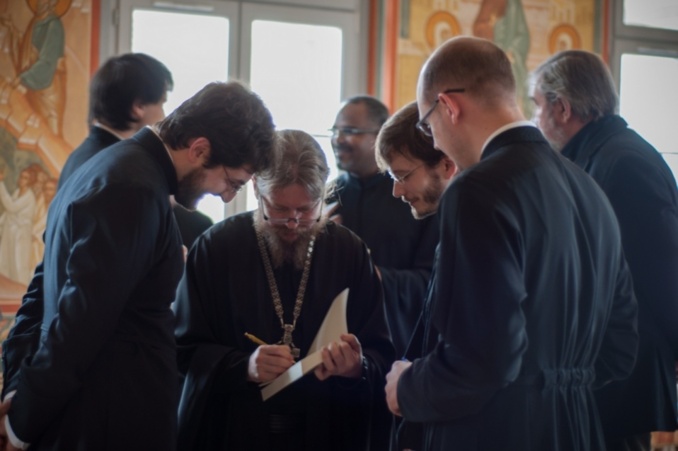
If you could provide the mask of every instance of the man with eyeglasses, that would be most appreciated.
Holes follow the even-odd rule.
[[[259,209],[230,217],[203,234],[189,252],[186,271],[177,291],[176,309],[180,372],[186,376],[179,413],[179,450],[330,451],[387,449],[391,420],[383,398],[385,372],[394,354],[384,313],[382,288],[365,244],[349,230],[328,220],[322,209],[329,169],[321,146],[306,132],[279,131],[276,164],[253,178]],[[306,355],[334,298],[345,289],[349,288],[346,316],[349,333],[324,348],[320,367],[263,402],[259,384],[272,381]]]
[[[338,113],[333,127],[332,143],[338,166],[344,172],[334,182],[333,192],[328,203],[338,203],[332,219],[349,228],[365,242],[378,269],[384,288],[386,313],[397,355],[403,355],[419,314],[433,262],[433,257],[438,237],[436,223],[429,218],[417,220],[412,217],[407,206],[392,196],[392,181],[388,175],[380,172],[376,162],[375,143],[378,132],[388,117],[388,109],[379,100],[369,96],[356,96],[346,100]]]
[[[173,313],[171,307],[184,267],[182,244],[170,203],[170,195],[187,208],[194,208],[198,199],[208,192],[230,202],[239,188],[251,178],[254,171],[265,169],[273,157],[274,128],[270,114],[258,96],[238,83],[210,83],[163,120],[92,156],[62,184],[50,206],[45,237],[44,276],[40,284],[40,309],[31,309],[25,298],[20,311],[24,320],[15,327],[13,338],[29,340],[36,348],[34,355],[3,355],[6,374],[13,375],[15,394],[4,399],[0,413],[8,413],[1,426],[7,426],[7,450],[74,450],[78,449],[175,450],[176,446],[178,375]]]
[[[456,174],[456,164],[442,152],[434,148],[431,137],[421,132],[415,125],[420,121],[416,102],[412,102],[394,114],[383,126],[378,136],[376,145],[377,153],[377,162],[381,170],[388,173],[393,181],[392,195],[408,204],[414,217],[420,219],[437,214],[440,199],[446,187]]]
[[[377,160],[380,170],[389,173],[393,181],[392,193],[395,198],[399,198],[410,206],[412,215],[416,218],[432,217],[432,221],[438,222],[437,212],[440,200],[446,188],[456,174],[456,165],[445,154],[434,148],[432,139],[415,127],[419,119],[419,114],[416,102],[412,102],[398,111],[383,125],[378,136],[376,145],[377,153]],[[423,306],[425,296],[416,304],[416,310],[406,312],[407,315],[418,317],[414,331],[409,340],[407,349],[404,353],[405,358],[411,360],[422,355],[422,350],[429,348],[435,337],[425,337],[430,331],[425,329]],[[396,423],[393,432],[392,449],[417,449],[420,443],[422,431],[419,423],[404,422],[396,416]]]
[[[425,311],[426,325],[435,341],[411,362],[395,361],[387,377],[386,397],[391,411],[409,421],[423,424],[423,442],[416,448],[429,451],[450,449],[584,451],[605,449],[592,388],[627,376],[634,366],[638,339],[636,324],[637,307],[630,273],[623,254],[619,229],[611,206],[593,179],[552,149],[538,129],[524,118],[516,100],[515,82],[508,56],[491,41],[465,36],[450,39],[432,54],[422,68],[416,90],[422,128],[431,132],[434,142],[461,170],[444,194],[439,208],[441,236]]]
[[[591,175],[606,193],[616,213],[622,233],[625,254],[631,268],[639,306],[639,345],[638,360],[630,378],[610,384],[595,392],[608,450],[651,450],[651,431],[673,431],[678,428],[676,405],[675,362],[678,355],[678,285],[675,278],[678,273],[678,192],[675,178],[661,154],[633,130],[617,115],[618,97],[612,76],[603,60],[593,53],[575,50],[558,53],[540,65],[532,75],[531,92],[535,105],[535,121],[553,147]]]

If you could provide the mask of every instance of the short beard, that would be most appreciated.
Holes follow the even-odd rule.
[[[198,201],[203,197],[204,193],[202,186],[206,174],[202,168],[196,168],[184,176],[182,180],[178,182],[178,186],[177,191],[174,196],[177,203],[189,210],[196,210]]]
[[[425,204],[430,207],[427,211],[417,212],[412,206],[412,213],[415,219],[420,220],[433,215],[437,213],[440,200],[445,190],[446,185],[442,177],[433,170],[428,170],[428,176],[430,180],[429,185],[422,194],[421,197]]]
[[[293,242],[288,242],[281,239],[276,232],[276,227],[264,220],[261,210],[256,210],[253,214],[254,226],[256,231],[261,234],[269,249],[272,263],[275,268],[279,268],[286,263],[292,263],[297,270],[302,270],[304,266],[308,248],[312,236],[317,236],[326,225],[327,219],[323,217],[307,229],[300,231],[297,239]]]

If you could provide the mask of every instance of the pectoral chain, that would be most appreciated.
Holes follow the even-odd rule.
[[[258,245],[261,253],[268,282],[270,289],[275,311],[284,334],[278,344],[284,344],[290,347],[293,358],[298,359],[300,355],[300,349],[294,344],[292,335],[295,329],[297,320],[301,310],[310,270],[310,266],[314,246],[315,236],[311,237],[308,248],[301,279],[296,298],[293,313],[293,319],[292,323],[285,323],[284,318],[284,313],[281,299],[264,239],[261,233],[257,230],[256,232]]]

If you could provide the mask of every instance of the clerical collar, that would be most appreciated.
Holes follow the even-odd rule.
[[[114,136],[120,140],[126,139],[124,137],[120,135],[117,131],[97,121],[93,122],[93,126],[100,128],[106,131]]]
[[[481,155],[483,154],[488,145],[495,137],[504,132],[511,129],[521,127],[528,126],[537,128],[533,122],[526,120],[520,120],[522,121],[517,121],[506,124],[493,132],[488,138],[485,142],[483,146],[481,151]]]

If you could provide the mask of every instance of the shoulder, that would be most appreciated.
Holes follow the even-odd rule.
[[[326,186],[327,197],[327,202],[334,202],[338,200],[341,196],[345,190],[348,184],[348,174],[343,173],[339,176],[330,182]]]
[[[254,240],[256,236],[254,229],[253,218],[253,212],[250,211],[231,216],[215,224],[204,233],[199,239],[207,243],[222,246],[238,245],[250,239]]]
[[[327,221],[321,232],[317,238],[319,242],[325,242],[328,244],[336,246],[344,246],[348,249],[358,247],[362,244],[362,240],[352,231],[343,225],[337,224],[331,221]]]

